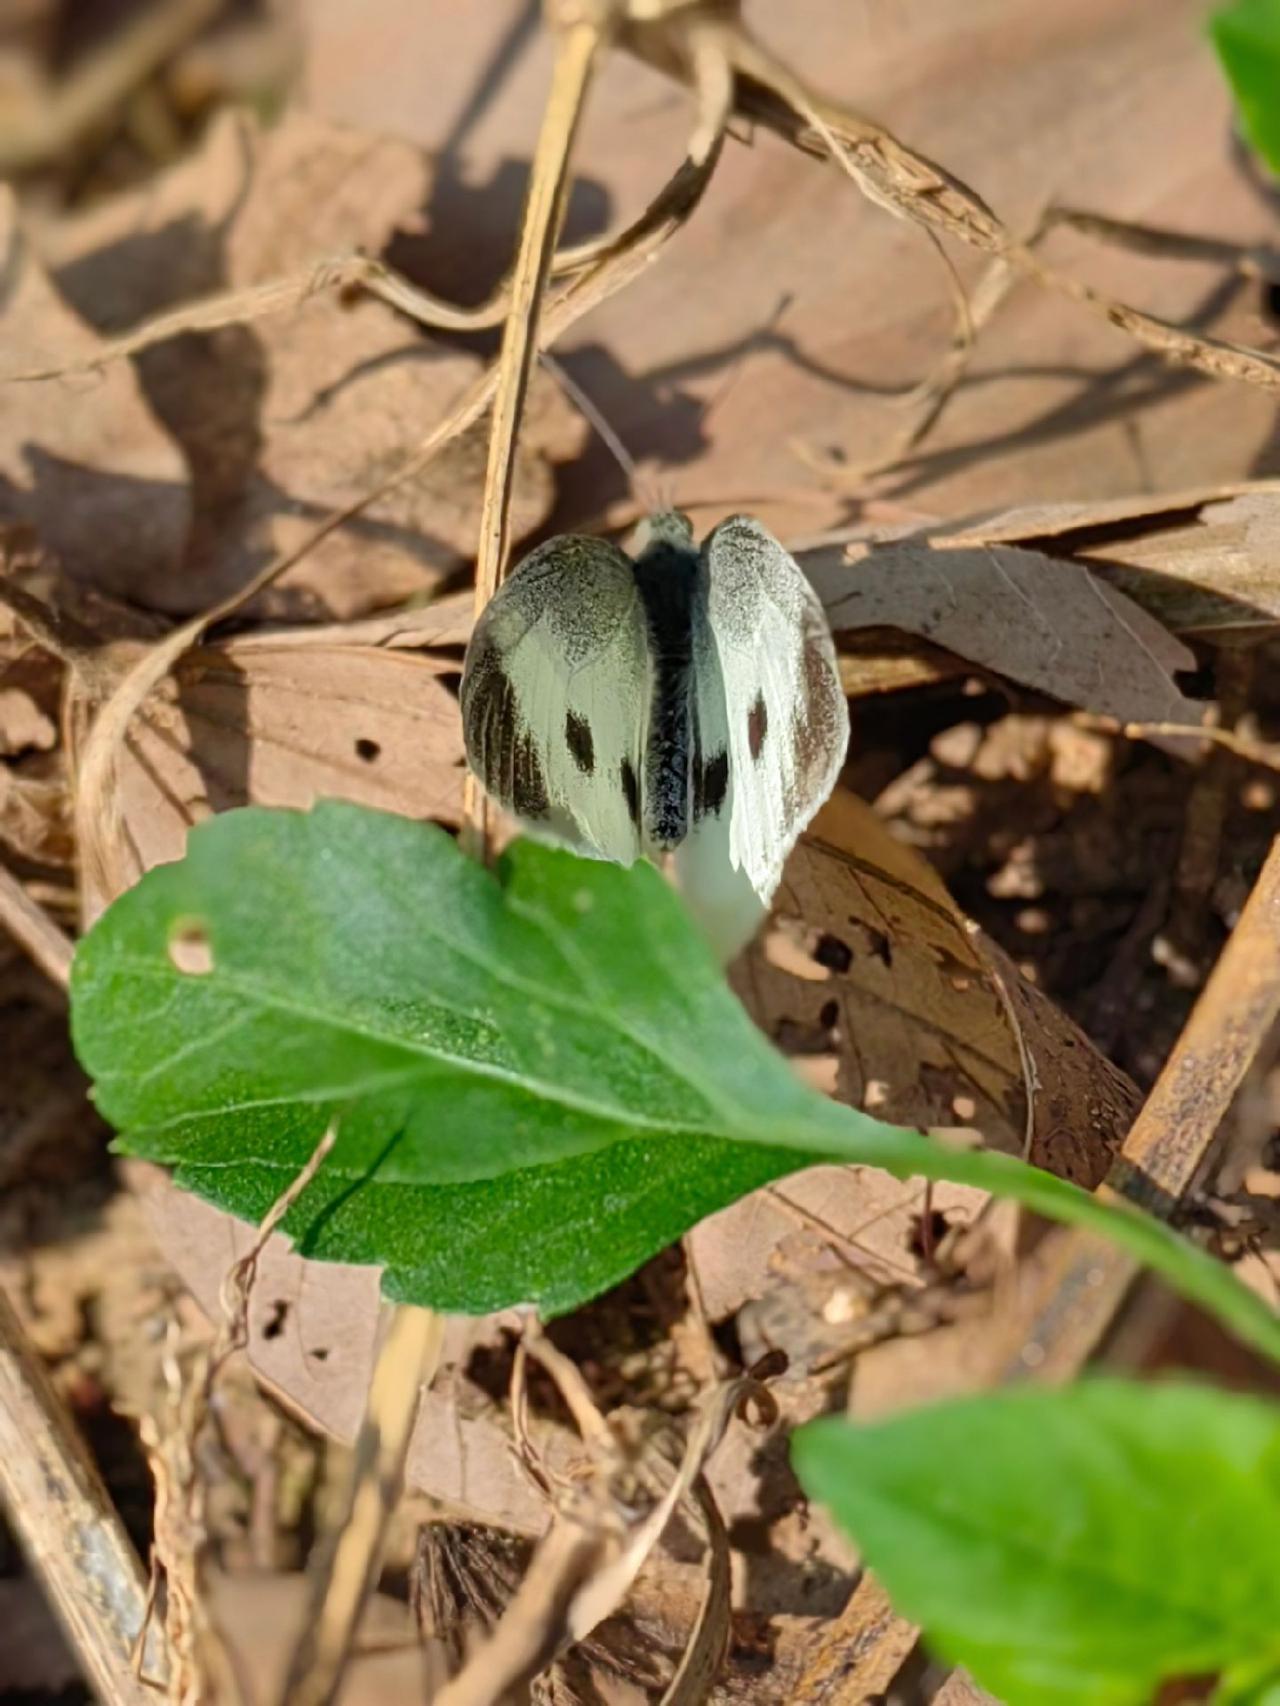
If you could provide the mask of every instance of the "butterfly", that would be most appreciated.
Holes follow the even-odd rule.
[[[460,694],[467,761],[488,792],[534,834],[622,865],[671,853],[675,881],[713,932],[716,914],[757,922],[776,891],[788,853],[834,786],[848,743],[848,715],[830,632],[819,600],[796,562],[757,520],[735,515],[717,526],[698,549],[688,517],[667,510],[641,524],[630,556],[611,542],[581,535],[552,538],[525,557],[483,611],[467,648]]]

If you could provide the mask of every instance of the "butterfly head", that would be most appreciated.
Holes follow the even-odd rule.
[[[638,525],[631,542],[632,555],[638,556],[665,547],[686,551],[692,548],[694,543],[692,524],[688,516],[675,510],[654,511]]]

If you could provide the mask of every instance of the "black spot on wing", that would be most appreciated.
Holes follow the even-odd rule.
[[[629,758],[624,757],[621,764],[621,782],[627,805],[629,815],[633,824],[638,829],[640,825],[640,800],[638,780],[634,766]]]
[[[573,711],[567,710],[565,722],[565,736],[566,744],[580,772],[588,777],[594,773],[595,760],[593,735],[589,721]]]
[[[721,751],[695,766],[694,783],[694,814],[696,818],[717,814],[723,807],[727,794],[729,770],[728,751]]]
[[[768,730],[768,717],[767,708],[762,692],[758,692],[755,701],[748,714],[747,727],[749,752],[754,762],[760,760]]]

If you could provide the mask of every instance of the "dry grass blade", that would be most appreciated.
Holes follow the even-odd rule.
[[[307,1618],[290,1666],[281,1706],[322,1706],[336,1698],[349,1659],[360,1613],[374,1584],[390,1517],[403,1485],[404,1464],[421,1389],[434,1378],[443,1342],[443,1319],[432,1312],[403,1305],[396,1310],[376,1364],[365,1418],[356,1444],[350,1482],[339,1523],[326,1544],[315,1576]]]
[[[55,985],[65,990],[69,980],[73,951],[72,942],[49,916],[28,894],[26,890],[7,868],[0,866],[0,923]]]
[[[700,1706],[710,1693],[725,1657],[731,1635],[731,1603],[732,1575],[729,1536],[719,1509],[704,1476],[698,1475],[691,1491],[702,1516],[708,1542],[707,1579],[695,1626],[671,1682],[661,1697],[660,1706]]]
[[[574,23],[559,33],[551,88],[534,154],[497,375],[476,569],[476,609],[483,610],[502,578],[508,541],[508,518],[516,442],[537,343],[541,307],[563,214],[572,144],[602,39],[600,29],[591,23]]]
[[[603,36],[594,22],[573,22],[559,32],[552,82],[533,159],[496,379],[476,562],[475,609],[479,616],[501,583],[509,541],[510,497],[520,423],[538,341],[538,324],[564,210],[572,145]],[[467,838],[481,852],[487,843],[487,803],[469,772],[464,784],[464,814]]]
[[[6,1518],[57,1613],[87,1680],[104,1706],[143,1706],[155,1697],[135,1674],[132,1653],[147,1621],[147,1579],[98,1472],[6,1296],[0,1290],[0,1499]],[[148,1671],[155,1672],[158,1656],[148,1652]]]

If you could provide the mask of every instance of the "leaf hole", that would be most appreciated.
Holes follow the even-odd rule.
[[[206,925],[198,919],[183,919],[175,921],[170,930],[167,945],[168,956],[174,968],[184,975],[203,976],[210,974],[214,966],[213,952]]]
[[[813,959],[820,965],[837,974],[847,973],[852,963],[853,954],[848,945],[837,937],[828,933],[823,933],[818,939],[813,951]]]
[[[438,682],[455,700],[459,698],[463,674],[459,671],[444,671],[437,675]]]
[[[288,1300],[277,1299],[273,1301],[270,1315],[263,1324],[262,1335],[264,1339],[271,1340],[279,1337],[283,1333],[289,1310]]]
[[[355,753],[363,762],[371,763],[377,760],[381,753],[380,743],[364,736],[355,740]]]

